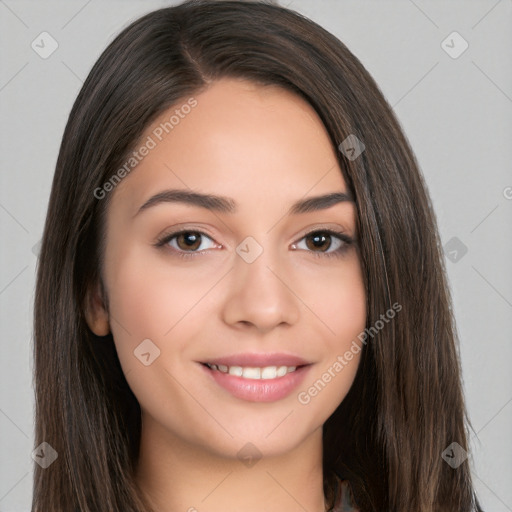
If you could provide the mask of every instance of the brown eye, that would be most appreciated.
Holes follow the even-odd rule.
[[[305,237],[306,241],[306,246],[309,248],[307,249],[316,250],[320,249],[321,252],[325,252],[330,248],[331,244],[331,236],[329,233],[321,232],[316,232],[310,234]]]
[[[199,231],[185,230],[166,235],[157,242],[156,246],[159,247],[167,246],[174,251],[181,254],[187,253],[191,254],[216,247],[215,242],[208,236],[204,233]]]
[[[344,233],[325,229],[321,230],[313,231],[307,234],[298,242],[292,245],[294,250],[299,249],[304,250],[313,254],[317,257],[326,257],[337,256],[342,257],[345,253],[355,242],[353,238]]]
[[[187,251],[188,250],[196,250],[201,244],[201,234],[197,232],[183,232],[175,236],[177,245],[179,249]]]

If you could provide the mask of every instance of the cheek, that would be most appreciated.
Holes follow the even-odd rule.
[[[182,369],[191,364],[194,346],[189,343],[190,339],[197,338],[203,324],[200,317],[204,317],[201,300],[213,283],[212,279],[195,276],[183,267],[153,258],[151,264],[147,264],[147,252],[126,248],[121,258],[113,254],[110,261],[117,263],[108,267],[109,308],[111,327],[118,356],[128,383],[143,409],[150,410],[154,415],[163,414],[169,404],[169,397],[173,396],[172,409],[185,418],[190,398],[178,382],[184,381]],[[149,353],[149,365],[144,364],[144,353]],[[172,379],[176,374],[178,381]]]
[[[366,294],[360,265],[354,254],[336,273],[331,273],[319,282],[307,289],[312,310],[326,328],[321,331],[325,333],[322,337],[323,345],[320,362],[299,391],[297,399],[307,414],[315,418],[320,426],[334,411],[345,397],[353,383],[358,367],[363,346],[358,337],[366,328]]]
[[[111,259],[116,263],[110,265],[108,286],[109,290],[109,306],[114,322],[122,323],[126,331],[130,332],[134,338],[141,339],[154,337],[160,339],[191,310],[214,283],[214,277],[197,275],[191,267],[169,263],[165,258],[152,258],[149,264],[147,251],[133,249],[125,251],[122,257]]]
[[[110,323],[119,359],[124,372],[131,385],[142,393],[146,387],[154,389],[156,385],[154,371],[165,368],[173,372],[194,358],[196,347],[190,343],[190,339],[201,339],[201,330],[204,326],[204,318],[211,312],[204,309],[208,305],[207,294],[219,279],[219,274],[206,267],[199,271],[197,265],[172,262],[165,255],[154,257],[148,262],[149,255],[147,249],[125,246],[122,251],[117,250],[107,262]],[[146,346],[159,357],[148,367],[143,366],[136,354],[147,353]],[[146,384],[144,378],[151,375]],[[164,372],[164,382],[168,377]]]
[[[361,267],[355,251],[336,269],[328,268],[306,277],[297,276],[297,282],[301,283],[300,297],[304,297],[304,301],[323,326],[322,331],[326,333],[324,338],[329,350],[345,350],[357,336],[365,329],[366,321],[366,296]]]
[[[335,333],[335,337],[342,344],[361,332],[365,328],[366,316],[366,298],[364,288],[362,281],[355,276],[349,276],[341,287],[339,283],[334,282],[330,284],[325,293],[323,300],[324,304],[322,310],[325,311],[326,322]]]

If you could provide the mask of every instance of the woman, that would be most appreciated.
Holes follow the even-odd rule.
[[[35,466],[33,511],[195,511],[262,511],[479,511],[466,455],[466,417],[456,345],[456,335],[434,213],[417,163],[393,113],[368,72],[337,38],[293,11],[271,4],[229,1],[194,1],[150,13],[127,27],[103,53],[86,80],[68,119],[56,168],[39,263],[35,315],[36,447],[46,441],[59,456],[46,468]]]

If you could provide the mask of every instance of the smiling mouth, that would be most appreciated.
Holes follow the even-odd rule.
[[[236,398],[251,402],[272,402],[286,398],[296,389],[305,378],[313,364],[299,357],[285,354],[240,354],[224,357],[200,363],[200,367],[207,373],[214,383],[222,388]]]
[[[247,379],[258,380],[267,380],[281,378],[296,371],[297,369],[308,365],[290,366],[268,366],[262,367],[238,366],[234,365],[230,366],[219,364],[201,363],[213,371],[217,371],[226,374]]]

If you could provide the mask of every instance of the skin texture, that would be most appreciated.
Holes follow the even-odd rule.
[[[289,206],[299,199],[347,190],[333,147],[317,114],[303,99],[275,86],[262,87],[243,80],[221,79],[195,97],[197,104],[115,189],[107,216],[107,243],[102,273],[108,304],[108,313],[99,294],[93,296],[87,322],[96,335],[112,331],[119,358],[128,382],[141,405],[143,426],[137,480],[158,511],[261,512],[325,510],[322,483],[322,425],[349,392],[361,354],[356,354],[307,405],[298,402],[297,393],[308,389],[348,349],[366,325],[365,292],[357,247],[351,244],[343,254],[330,257],[322,251],[333,251],[340,243],[334,236],[318,249],[305,235],[328,228],[356,238],[356,211],[353,202],[339,203],[320,211],[288,215]],[[264,403],[237,399],[215,382],[199,363],[234,353],[291,353],[312,363],[302,384],[284,399]],[[136,213],[151,196],[167,189],[182,189],[227,196],[237,203],[237,214],[223,213],[179,203],[160,203]],[[205,232],[196,255],[185,259],[177,255],[188,246],[177,238],[162,247],[154,247],[160,236],[182,229]],[[264,251],[253,263],[247,263],[235,250],[247,236],[253,237]],[[151,339],[161,354],[147,367],[133,353],[144,339]],[[236,453],[250,441],[262,457],[252,468],[243,464]],[[176,109],[176,105],[149,126],[141,142]]]

